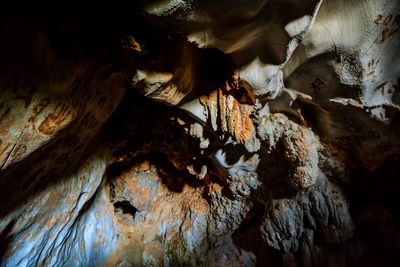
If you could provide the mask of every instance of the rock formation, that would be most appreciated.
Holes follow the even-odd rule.
[[[175,0],[151,1],[117,1],[104,4],[77,3],[64,1],[51,4],[15,3],[1,11],[0,36],[0,266],[398,266],[400,251],[399,183],[397,167],[400,161],[400,2],[388,0],[309,0],[297,1],[234,0],[211,1]]]

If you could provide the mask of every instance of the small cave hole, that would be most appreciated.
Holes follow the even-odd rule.
[[[135,219],[135,214],[137,210],[129,201],[124,200],[122,201],[118,201],[113,204],[114,206],[114,213],[117,215],[123,215],[121,214],[127,215],[131,215],[133,220]]]

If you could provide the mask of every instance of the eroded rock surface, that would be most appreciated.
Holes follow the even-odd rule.
[[[2,13],[0,37],[0,266],[398,266],[400,249],[398,196],[399,184],[398,176],[400,125],[399,79],[400,75],[399,49],[400,1],[323,0],[319,1],[171,1],[123,2],[93,5],[64,2],[50,6],[52,12],[45,11],[44,5],[17,4]]]

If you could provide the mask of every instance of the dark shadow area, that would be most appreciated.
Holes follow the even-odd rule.
[[[393,263],[389,266],[395,266],[400,252],[400,233],[398,230],[400,223],[400,209],[398,204],[400,201],[400,194],[399,196],[400,185],[398,171],[398,167],[400,163],[400,159],[388,159],[382,167],[377,170],[371,175],[355,182],[347,186],[350,200],[350,211],[356,225],[356,233],[359,239],[366,241],[376,253],[375,257],[384,259],[389,263]]]
[[[259,153],[261,160],[256,171],[259,175],[259,178],[263,185],[266,189],[271,191],[273,199],[290,198],[294,197],[297,192],[289,183],[289,179],[290,165],[284,156],[285,150],[284,146],[281,139],[277,144],[274,150],[268,152],[263,145]]]
[[[16,221],[14,218],[12,221],[8,223],[6,227],[4,228],[0,234],[0,262],[1,264],[1,259],[3,259],[8,248],[13,239],[13,234],[12,236],[11,232],[16,222]]]
[[[281,254],[279,251],[272,248],[263,240],[261,231],[260,227],[263,222],[265,218],[265,213],[268,212],[266,207],[261,204],[256,204],[249,212],[237,230],[233,233],[232,237],[236,246],[241,250],[252,252],[256,255],[256,266],[264,266],[269,267],[282,266],[282,259]]]
[[[129,201],[118,201],[114,203],[113,204],[114,208],[114,212],[119,212],[119,210],[122,210],[122,213],[125,214],[130,214],[134,221],[135,214],[137,210]]]
[[[225,145],[221,148],[223,152],[224,154],[225,152],[225,162],[229,165],[233,165],[237,162],[238,162],[241,157],[244,156],[244,160],[247,160],[251,158],[254,154],[247,151],[247,150],[244,145],[245,144],[236,144],[230,143],[226,145]]]

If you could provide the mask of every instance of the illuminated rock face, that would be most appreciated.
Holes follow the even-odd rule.
[[[75,6],[70,3],[58,3],[49,13],[41,6],[19,5],[2,12],[0,37],[0,266],[344,266],[398,266],[400,249],[398,201],[398,173],[400,133],[399,58],[400,3],[396,1],[247,1],[181,1],[176,0]]]

